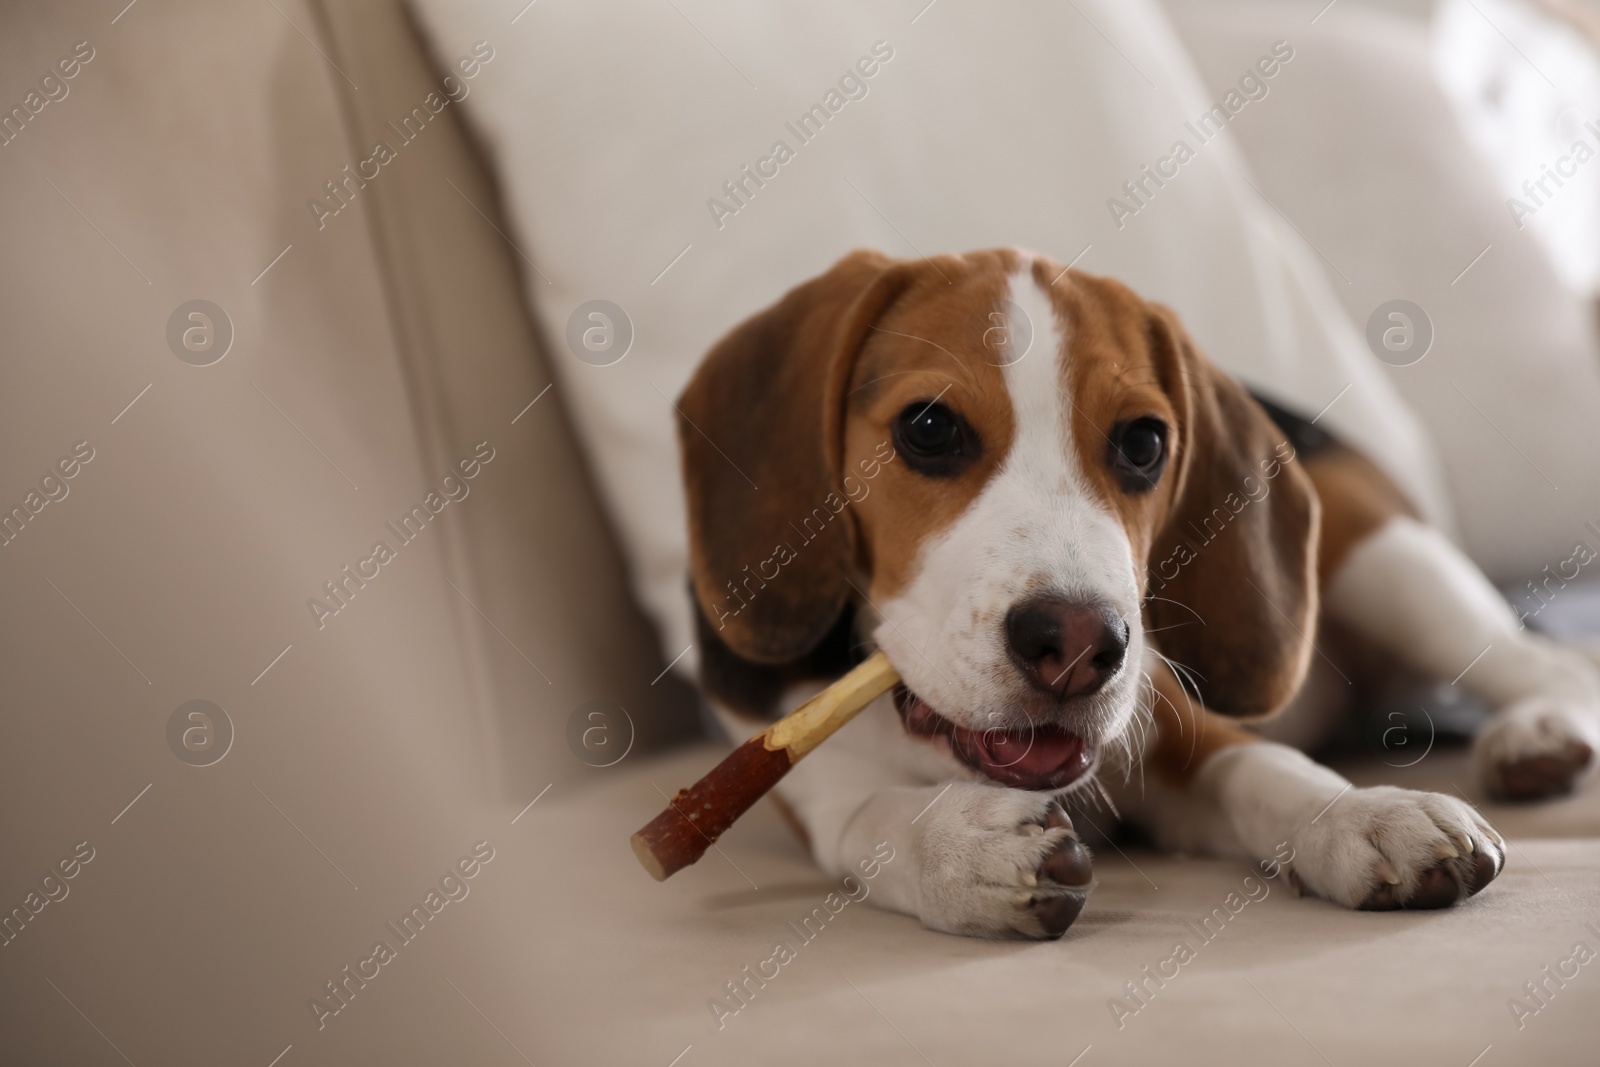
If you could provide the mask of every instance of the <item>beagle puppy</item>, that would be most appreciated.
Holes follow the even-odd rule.
[[[1077,915],[1091,886],[1089,855],[1063,805],[1106,832],[1116,811],[1167,848],[1248,858],[1286,870],[1296,888],[1355,909],[1444,908],[1484,888],[1504,867],[1505,842],[1474,808],[1459,797],[1387,787],[1363,789],[1244,724],[1328,706],[1319,629],[1335,630],[1432,679],[1460,679],[1499,709],[1475,746],[1479,771],[1498,793],[1525,796],[1564,791],[1591,768],[1600,739],[1600,675],[1583,656],[1524,631],[1497,592],[1446,538],[1426,525],[1380,468],[1306,422],[1256,400],[1198,351],[1172,312],[1116,283],[1023,251],[1004,249],[910,261],[859,250],[737,327],[710,351],[678,403],[703,689],[730,734],[742,741],[880,648],[904,678],[780,783],[778,798],[825,871],[842,876],[887,840],[901,859],[883,867],[872,898],[941,931],[982,936],[1058,937]]]

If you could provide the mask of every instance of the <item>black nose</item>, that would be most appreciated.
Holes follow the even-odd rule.
[[[1090,695],[1100,689],[1121,667],[1127,648],[1129,632],[1128,624],[1104,608],[1076,604],[1063,599],[1039,597],[1019,603],[1008,612],[1005,623],[1008,645],[1033,687],[1063,697]]]

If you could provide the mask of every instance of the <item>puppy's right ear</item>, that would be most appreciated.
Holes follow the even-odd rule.
[[[826,506],[830,494],[840,499],[844,393],[868,329],[908,281],[903,266],[875,251],[857,251],[735,328],[712,349],[678,400],[679,434],[688,507],[692,588],[709,629],[739,657],[762,664],[782,664],[803,656],[821,642],[839,616],[849,593],[847,574],[857,546],[853,519]],[[819,507],[831,521],[806,527],[801,528]]]

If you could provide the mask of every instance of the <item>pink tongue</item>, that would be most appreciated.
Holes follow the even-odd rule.
[[[902,688],[897,699],[905,727],[916,736],[948,736],[953,752],[970,766],[994,780],[1013,787],[1032,790],[1056,789],[1071,783],[1086,773],[1094,761],[1095,750],[1082,738],[1054,726],[1043,726],[1030,730],[1000,730],[978,731],[958,726],[939,715],[921,698],[910,697]]]
[[[1088,769],[1092,756],[1082,738],[1057,730],[970,733],[968,750],[985,774],[994,779],[1020,788],[1033,789],[1052,788],[1070,783]]]

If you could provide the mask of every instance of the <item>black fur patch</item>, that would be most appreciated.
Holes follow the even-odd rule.
[[[856,612],[854,604],[847,603],[838,618],[820,643],[801,658],[780,665],[759,664],[739,657],[717,635],[695,601],[696,630],[701,650],[700,682],[705,693],[730,709],[752,717],[777,719],[779,699],[786,688],[799,682],[816,679],[831,682],[865,660],[865,653],[856,640],[854,625]]]
[[[1249,388],[1248,392],[1284,434],[1298,456],[1304,461],[1322,451],[1340,446],[1339,439],[1315,425],[1306,418],[1272,401],[1254,388]]]

